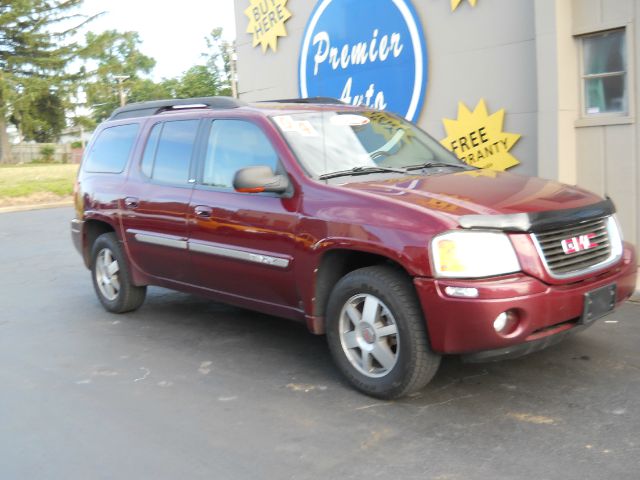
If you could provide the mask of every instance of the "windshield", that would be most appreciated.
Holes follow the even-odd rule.
[[[378,111],[346,112],[308,112],[274,116],[273,120],[286,138],[300,161],[310,174],[317,177],[343,171],[381,168],[400,169],[434,163],[461,167],[466,165],[427,134],[412,124],[390,113]]]

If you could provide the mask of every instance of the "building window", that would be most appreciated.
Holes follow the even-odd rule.
[[[584,112],[585,116],[593,116],[605,114],[628,114],[627,59],[625,29],[619,29],[581,37],[582,45],[582,76],[583,80]]]

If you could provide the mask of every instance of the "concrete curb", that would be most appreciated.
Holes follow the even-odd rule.
[[[5,213],[28,211],[34,210],[55,208],[72,206],[74,201],[68,200],[66,201],[56,202],[39,204],[23,205],[10,206],[6,207],[0,207],[0,214]]]

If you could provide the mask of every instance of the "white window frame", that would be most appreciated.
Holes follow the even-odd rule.
[[[630,124],[635,122],[635,66],[634,33],[633,24],[625,24],[621,25],[612,25],[598,30],[581,32],[575,35],[578,46],[578,54],[580,105],[579,119],[575,122],[577,127],[602,126],[624,124]],[[626,86],[626,94],[627,110],[620,112],[607,112],[592,114],[587,113],[585,84],[587,78],[602,78],[615,75],[622,72],[609,72],[602,74],[585,75],[584,53],[584,44],[583,39],[612,31],[623,31],[625,35],[626,59],[625,58],[626,68],[624,75]]]

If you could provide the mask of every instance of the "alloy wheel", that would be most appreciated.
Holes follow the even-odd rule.
[[[369,294],[359,294],[350,298],[343,306],[339,320],[339,329],[340,341],[344,352],[350,363],[361,373],[371,378],[379,378],[388,374],[396,366],[400,349],[398,326],[393,315],[387,306],[376,296]]]
[[[112,301],[116,300],[120,291],[120,287],[119,274],[120,270],[118,262],[115,258],[112,251],[107,248],[101,249],[96,257],[95,272],[96,282],[101,294],[108,300]]]

